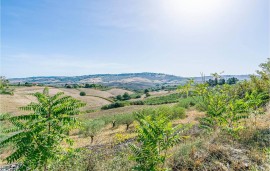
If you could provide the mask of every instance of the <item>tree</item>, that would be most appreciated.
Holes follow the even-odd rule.
[[[84,92],[80,92],[80,96],[85,96],[87,94]]]
[[[83,107],[85,104],[80,101],[75,99],[70,96],[63,96],[64,92],[60,92],[53,96],[50,96],[47,87],[42,94],[38,92],[33,95],[37,98],[37,102],[32,102],[28,105],[19,109],[32,112],[27,115],[22,115],[10,117],[7,119],[14,127],[7,130],[4,132],[12,133],[10,137],[0,142],[0,148],[8,144],[13,145],[15,150],[11,155],[6,158],[9,164],[16,161],[20,162],[20,166],[19,170],[41,170],[42,166],[45,171],[49,163],[60,157],[64,150],[61,145],[64,141],[71,145],[73,144],[67,134],[69,130],[76,126],[78,122],[74,116],[80,113],[79,108]]]
[[[118,101],[124,100],[123,99],[121,95],[117,95],[116,98]]]
[[[25,82],[25,86],[29,87],[33,86],[33,84],[28,82]]]
[[[231,79],[230,77],[227,81],[227,84],[232,85],[232,84],[236,84],[239,80],[237,78],[233,77]]]
[[[225,84],[225,79],[221,78],[223,79],[219,79],[218,84],[221,85]]]
[[[144,91],[145,95],[147,93],[149,93],[149,91],[150,90],[146,89]]]
[[[131,98],[131,97],[126,91],[123,95],[123,99],[126,100],[132,99]]]
[[[209,86],[213,87],[217,85],[215,81],[216,80],[209,79],[207,82]]]
[[[92,142],[93,144],[94,138],[97,134],[104,126],[105,125],[105,121],[97,119],[96,120],[92,120],[84,122],[83,124],[82,131],[85,136],[90,136],[91,140],[91,144]]]
[[[84,87],[86,88],[90,88],[90,84],[86,83]]]
[[[126,126],[126,132],[129,128],[129,126],[133,123],[134,119],[135,121],[134,114],[121,114],[123,115],[118,115],[117,118],[117,122],[120,124],[125,124]]]
[[[137,128],[138,135],[137,139],[138,145],[133,144],[129,145],[130,148],[133,154],[130,159],[133,160],[138,164],[134,168],[135,170],[146,171],[165,170],[164,165],[167,157],[167,153],[168,149],[172,147],[179,142],[180,138],[179,132],[180,132],[181,125],[176,127],[172,127],[172,123],[170,123],[168,119],[162,114],[158,115],[146,115],[138,113],[136,116],[136,121],[140,124]]]
[[[72,88],[72,85],[66,84],[65,87],[68,88]]]
[[[136,98],[141,98],[141,95],[139,94],[134,97]]]

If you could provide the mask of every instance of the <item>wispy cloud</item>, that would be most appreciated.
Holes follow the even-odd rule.
[[[16,54],[18,55],[7,56],[3,56],[2,62],[7,65],[4,69],[2,75],[5,75],[5,72],[11,74],[7,77],[14,77],[19,73],[24,76],[43,75],[79,75],[109,72],[109,71],[114,70],[119,71],[124,70],[128,67],[121,63],[109,62],[105,62],[93,60],[89,57],[74,57],[65,55],[57,54],[42,55],[38,54]],[[12,74],[10,70],[14,69],[18,70]]]

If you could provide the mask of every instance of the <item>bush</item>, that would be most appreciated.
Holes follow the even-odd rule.
[[[131,99],[131,96],[126,92],[125,92],[122,97],[123,97],[123,100],[127,100]]]
[[[80,96],[85,96],[87,94],[84,92],[80,92]]]
[[[176,94],[172,94],[164,96],[155,97],[149,98],[145,100],[144,101],[145,104],[150,105],[156,105],[163,104],[174,103],[178,102],[181,97],[181,94],[177,93]]]
[[[136,95],[135,98],[141,98],[141,95]]]
[[[147,97],[151,96],[149,92],[148,92],[145,94],[146,96]]]
[[[116,98],[116,100],[120,101],[123,100],[122,96],[121,95],[117,95]]]
[[[144,101],[140,100],[136,101],[134,101],[130,102],[130,105],[144,105]]]
[[[181,119],[185,118],[185,108],[177,106],[174,106],[173,109],[172,116],[171,114],[171,119]]]
[[[130,159],[136,162],[136,164],[133,169],[136,170],[143,170],[141,171],[150,170],[170,170],[164,167],[165,162],[168,155],[167,151],[180,141],[181,138],[179,134],[180,127],[172,127],[172,125],[164,115],[162,114],[152,118],[148,116],[141,114],[136,114],[136,120],[139,124],[136,131],[137,131],[138,135],[136,144],[129,144],[130,149],[133,153]]]
[[[188,108],[196,105],[195,99],[194,98],[196,97],[187,97],[189,98],[182,99],[181,98],[177,104],[177,106],[182,107],[187,109]]]
[[[128,105],[128,103],[122,102],[117,102],[107,105],[101,107],[102,110],[106,110],[114,108],[124,107],[124,106]]]
[[[154,115],[158,115],[162,114],[166,117],[171,120],[176,119],[180,119],[185,118],[185,109],[182,107],[180,107],[176,105],[175,105],[171,107],[169,106],[162,106],[156,109],[156,113],[155,111]]]

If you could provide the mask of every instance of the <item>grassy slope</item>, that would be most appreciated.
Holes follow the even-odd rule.
[[[77,89],[55,88],[49,88],[50,90],[50,94],[55,94],[58,92],[64,92],[65,94],[73,97],[87,103],[87,105],[84,109],[94,109],[111,103],[111,101],[107,98],[126,92],[133,93],[122,89],[117,89],[115,88],[107,91],[103,91],[92,89],[81,89],[77,90]],[[29,94],[37,92],[42,92],[44,88],[45,87],[19,87],[17,88],[16,88],[13,96],[7,95],[0,95],[0,112],[5,113],[3,112],[8,112],[16,114],[16,113],[20,113],[23,112],[18,109],[18,108],[22,106],[24,106],[30,103],[31,102],[35,101],[35,97],[34,97]],[[87,95],[88,96],[81,96],[79,95],[80,91],[85,91]]]

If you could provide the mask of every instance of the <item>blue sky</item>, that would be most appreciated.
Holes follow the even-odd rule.
[[[269,0],[142,0],[114,0],[108,1],[100,0],[1,0],[1,74],[9,78],[14,77],[65,75],[65,76],[107,73],[150,72],[166,73],[181,76],[199,76],[201,71],[207,75],[211,73],[225,71],[225,74],[249,74],[254,73],[260,63],[264,62],[269,56]]]

